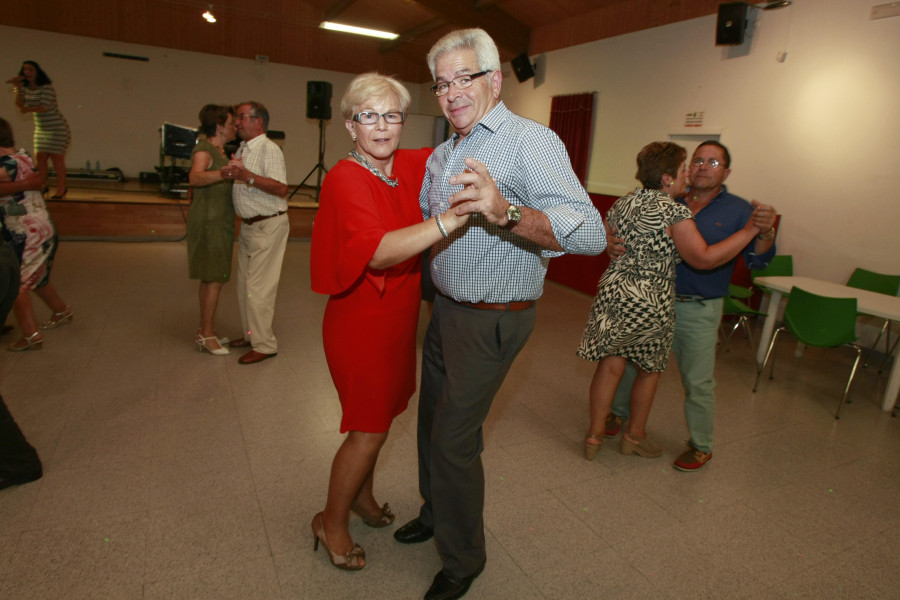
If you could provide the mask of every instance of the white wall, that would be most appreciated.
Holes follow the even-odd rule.
[[[66,158],[69,168],[83,168],[88,160],[93,167],[98,160],[102,168],[119,167],[127,177],[136,177],[142,171],[152,172],[159,161],[159,128],[164,121],[197,128],[199,108],[208,103],[233,103],[254,99],[266,105],[270,113],[269,129],[285,131],[286,137],[282,146],[286,159],[289,182],[297,184],[318,162],[318,120],[306,119],[306,83],[310,80],[333,83],[332,119],[325,122],[326,140],[325,166],[330,168],[353,147],[340,116],[339,101],[353,75],[272,63],[259,64],[255,61],[1,26],[0,37],[9,51],[0,56],[1,82],[17,73],[23,60],[36,60],[52,79],[58,95],[60,108],[72,129],[72,143]],[[10,94],[0,106],[0,115],[12,123],[18,144],[32,150],[32,115],[20,115],[15,108]],[[413,117],[403,139],[403,147],[432,146],[432,117]],[[146,57],[151,60],[143,62],[103,57],[104,52]],[[408,85],[413,98],[412,113],[419,104],[420,85]]]
[[[512,110],[546,124],[552,95],[596,91],[595,126],[587,187],[590,191],[618,195],[634,187],[635,157],[642,146],[679,130],[687,112],[704,111],[707,128],[717,128],[733,156],[733,171],[727,182],[730,190],[744,197],[772,203],[783,215],[778,241],[779,253],[793,254],[796,274],[844,282],[856,266],[887,273],[900,273],[900,194],[897,190],[900,138],[900,17],[869,21],[870,7],[884,2],[877,0],[795,0],[790,8],[759,13],[753,38],[738,48],[715,47],[715,15],[613,38],[533,57],[539,65],[536,79],[520,84],[512,76],[504,79],[503,97]],[[691,151],[704,136],[693,139],[676,138]],[[788,52],[783,64],[775,60],[779,50]]]
[[[518,113],[548,124],[551,96],[596,90],[595,130],[587,186],[590,191],[618,195],[636,186],[634,157],[644,144],[680,132],[685,112],[704,111],[706,128],[716,130],[735,158],[728,188],[744,197],[774,204],[783,215],[778,252],[794,254],[797,274],[843,282],[857,265],[881,272],[900,273],[900,194],[895,190],[900,149],[900,17],[869,21],[869,9],[882,0],[794,0],[793,7],[759,13],[753,38],[737,49],[714,46],[715,15],[539,55],[537,78],[519,85],[505,64],[503,99]],[[271,128],[286,131],[285,151],[290,182],[298,183],[317,161],[318,122],[305,117],[307,79],[333,82],[335,117],[339,97],[352,76],[341,73],[141,46],[0,26],[4,46],[17,49],[0,57],[0,74],[13,75],[24,58],[38,60],[55,81],[63,110],[74,130],[68,163],[78,168],[88,159],[121,168],[128,176],[151,170],[158,161],[158,126],[165,120],[194,126],[199,108],[206,103],[256,99],[268,105],[272,115]],[[326,166],[331,166],[350,149],[340,118],[327,122]],[[405,132],[404,147],[431,146],[429,119],[423,117]],[[437,114],[437,104],[425,85],[410,85],[414,113]],[[11,100],[0,113],[13,122],[20,142],[30,142],[30,119],[17,116]],[[149,56],[148,63],[103,58],[102,51]],[[676,139],[692,150],[702,137]],[[780,50],[788,53],[783,64],[775,59]]]

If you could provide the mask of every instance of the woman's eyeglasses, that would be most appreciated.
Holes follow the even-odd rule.
[[[353,115],[352,120],[364,125],[375,125],[382,117],[387,124],[400,124],[404,123],[406,115],[402,112],[398,111],[393,111],[385,113],[381,113],[364,111]]]

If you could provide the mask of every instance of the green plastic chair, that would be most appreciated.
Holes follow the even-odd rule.
[[[773,379],[774,371],[774,347],[779,334],[784,331],[789,331],[801,342],[809,346],[824,348],[844,346],[853,348],[857,354],[840,403],[835,414],[835,419],[839,419],[839,414],[844,403],[849,402],[848,395],[861,358],[862,348],[856,342],[857,299],[853,298],[835,298],[816,295],[794,286],[791,291],[784,313],[784,324],[776,330],[771,340],[762,366],[759,371],[752,391],[757,392],[759,380],[770,358],[773,358],[769,379]]]
[[[900,291],[900,275],[890,275],[873,272],[860,268],[856,268],[848,281],[847,286],[893,296],[897,296]],[[885,339],[885,362],[890,357],[892,350],[890,343],[891,332],[890,327],[890,320],[885,319],[881,329],[872,346],[863,365],[867,367],[882,336],[886,334]]]
[[[751,329],[749,323],[750,317],[761,316],[767,316],[767,314],[752,308],[746,304],[743,300],[752,296],[753,292],[752,288],[746,288],[733,284],[729,284],[729,294],[723,298],[723,316],[729,316],[736,317],[730,332],[723,336],[723,341],[720,348],[725,346],[739,327],[743,326],[749,340],[751,348],[755,348]],[[725,324],[723,320],[720,329]]]
[[[793,264],[792,255],[775,255],[766,268],[759,270],[750,270],[751,280],[755,286],[765,293],[771,294],[772,290],[756,283],[756,278],[763,276],[793,276]],[[788,298],[788,294],[783,294],[782,298]]]

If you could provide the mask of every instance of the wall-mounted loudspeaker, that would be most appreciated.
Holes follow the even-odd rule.
[[[720,4],[718,8],[718,13],[716,33],[716,45],[738,45],[743,44],[749,5],[743,2],[728,3]]]
[[[317,81],[307,81],[307,118],[316,119],[322,119],[326,120],[331,119],[331,108],[332,86],[331,82]]]
[[[515,74],[519,82],[523,82],[535,76],[535,72],[533,66],[527,53],[523,53],[510,60]]]

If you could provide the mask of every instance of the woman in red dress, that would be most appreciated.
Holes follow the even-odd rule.
[[[341,110],[354,145],[349,157],[334,166],[324,179],[312,236],[311,275],[313,291],[330,295],[324,316],[323,336],[326,359],[342,405],[341,433],[349,432],[333,461],[325,510],[314,517],[312,525],[316,549],[320,541],[326,548],[335,567],[356,571],[365,565],[365,551],[349,535],[349,512],[357,512],[370,527],[385,527],[395,520],[387,503],[380,507],[373,495],[373,469],[394,417],[404,411],[415,389],[416,349],[415,340],[420,304],[420,253],[464,224],[469,215],[457,216],[453,210],[423,222],[418,198],[430,150],[397,150],[410,99],[408,91],[397,80],[373,72],[355,77],[341,100]]]

